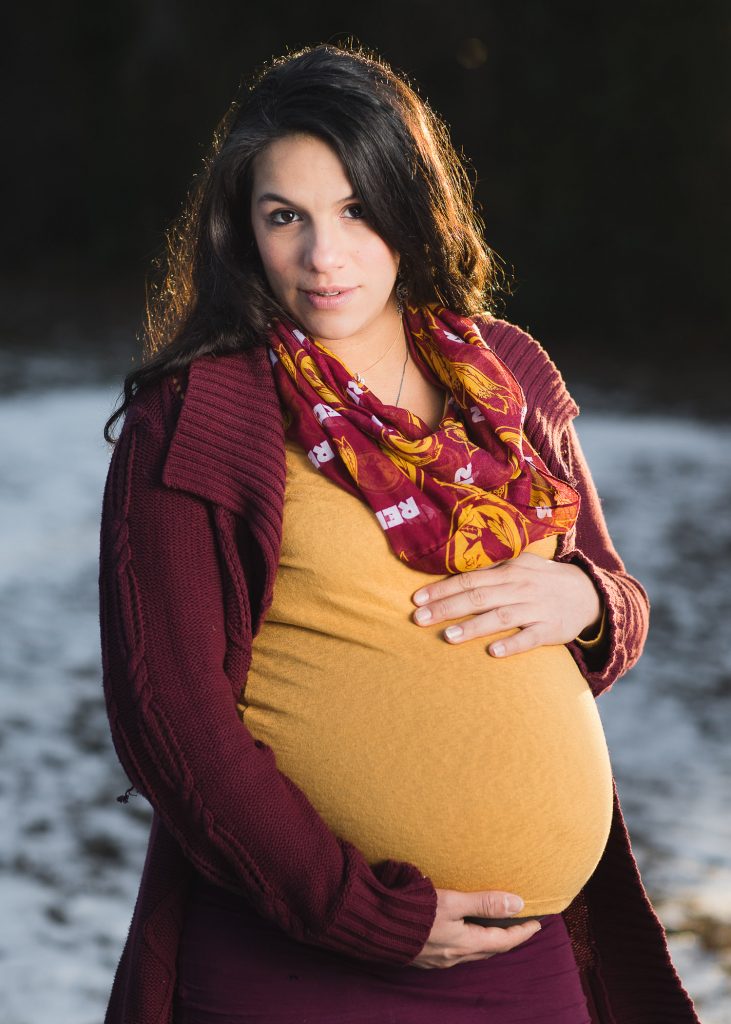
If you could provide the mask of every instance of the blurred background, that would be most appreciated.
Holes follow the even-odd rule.
[[[56,5],[44,0],[5,11],[3,247],[0,272],[0,750],[1,784],[0,889],[8,927],[0,941],[0,958],[9,980],[0,991],[0,1017],[8,1024],[100,1022],[134,903],[150,822],[144,801],[115,802],[127,785],[111,747],[101,694],[96,585],[100,502],[110,452],[101,435],[126,374],[139,360],[146,276],[238,85],[268,58],[321,42],[353,40],[375,50],[405,75],[446,121],[469,168],[488,241],[503,260],[511,282],[498,313],[536,335],[556,361],[581,409],[576,425],[597,483],[613,539],[629,570],[647,586],[652,602],[651,633],[640,664],[598,702],[642,874],[669,933],[675,960],[705,1024],[731,1023],[731,846],[729,718],[731,683],[731,516],[730,290],[728,286],[731,7],[721,0],[614,3],[473,0],[294,4],[267,5],[161,0]]]

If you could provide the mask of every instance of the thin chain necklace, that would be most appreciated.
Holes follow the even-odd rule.
[[[363,374],[369,371],[374,366],[378,364],[391,350],[397,341],[402,329],[402,319],[400,316],[398,329],[396,335],[393,340],[384,352],[376,360],[363,370],[355,373],[355,378],[359,385],[361,386],[365,385]],[[408,345],[407,347],[407,356],[408,354]]]
[[[401,393],[405,376],[405,371],[409,356],[409,349],[407,343],[406,350],[406,355],[404,361],[399,389],[394,404],[396,406],[398,406]]]

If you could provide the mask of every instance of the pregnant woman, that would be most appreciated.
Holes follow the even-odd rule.
[[[105,691],[114,744],[133,785],[154,807],[149,849],[134,917],[109,1004],[108,1024],[242,1024],[252,1022],[652,1024],[698,1020],[669,959],[663,931],[642,887],[622,819],[595,699],[638,660],[647,629],[647,597],[614,551],[572,422],[578,410],[553,362],[534,338],[490,312],[497,282],[493,255],[482,237],[468,178],[438,116],[380,59],[353,49],[319,46],[271,63],[219,126],[211,154],[170,241],[166,279],[149,302],[147,361],[126,379],[124,400],[104,432],[124,413],[104,492],[100,582]]]

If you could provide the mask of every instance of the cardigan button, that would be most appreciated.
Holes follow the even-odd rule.
[[[261,749],[265,747],[267,745],[262,741],[258,739],[254,741],[256,747]]]

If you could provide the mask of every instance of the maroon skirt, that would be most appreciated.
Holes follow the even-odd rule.
[[[544,916],[540,932],[509,952],[448,968],[426,970],[409,966],[385,966],[357,960],[297,942],[254,912],[242,898],[200,880],[192,888],[179,951],[174,1024],[386,1024],[562,1024],[591,1024],[567,930],[560,914]]]

